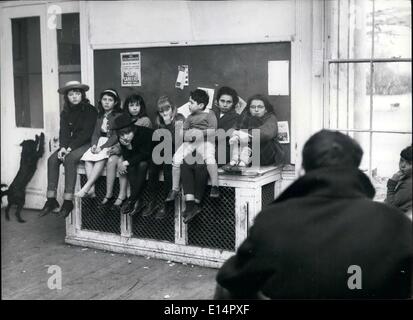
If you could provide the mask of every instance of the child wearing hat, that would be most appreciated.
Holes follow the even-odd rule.
[[[98,103],[98,116],[92,137],[91,146],[82,157],[81,160],[85,162],[86,173],[88,180],[80,190],[74,195],[78,197],[95,197],[95,193],[94,184],[101,174],[109,157],[109,148],[117,143],[118,139],[115,131],[112,129],[114,120],[122,112],[121,107],[121,100],[116,89],[108,88],[101,93]],[[105,197],[101,205],[105,206],[113,199]]]
[[[406,213],[411,212],[412,208],[412,146],[408,146],[401,151],[400,156],[399,167],[399,171],[394,174],[387,182],[387,196],[385,200],[385,203],[392,205],[398,208],[402,211]]]
[[[145,101],[141,95],[134,93],[126,97],[124,105],[123,112],[134,120],[134,125],[152,128],[152,124],[151,121],[147,115]],[[106,174],[106,192],[105,199],[112,199],[114,185],[119,164],[124,160],[120,158],[121,149],[118,143],[109,149],[109,158],[107,162]],[[127,191],[127,185],[128,185],[126,176],[122,175],[119,178],[119,190],[118,198],[113,202],[112,209],[116,210],[122,207],[123,203],[125,202]],[[107,202],[104,198],[104,204]]]
[[[89,147],[97,116],[97,112],[94,106],[91,105],[86,97],[86,92],[90,87],[77,81],[69,81],[57,91],[64,96],[64,106],[60,116],[59,145],[59,149],[52,154],[48,159],[47,180],[47,200],[39,215],[44,216],[60,206],[56,199],[59,176],[60,165],[63,164],[65,171],[65,185],[63,197],[64,201],[59,213],[66,217],[70,214],[73,208],[73,201],[75,185],[77,176],[76,171],[77,166],[82,156]]]
[[[118,166],[118,174],[122,176],[126,176],[129,182],[131,189],[130,197],[122,206],[120,212],[124,214],[134,215],[142,210],[144,206],[140,198],[146,183],[146,176],[152,152],[152,138],[153,130],[146,127],[133,125],[136,121],[127,114],[123,113],[114,120],[114,129],[116,130],[121,150],[121,157]]]

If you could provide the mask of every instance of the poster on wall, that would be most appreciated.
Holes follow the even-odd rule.
[[[121,63],[121,86],[124,87],[141,86],[141,54],[138,50],[138,52],[128,52],[120,53]]]
[[[179,65],[178,68],[178,74],[177,79],[175,85],[175,87],[180,89],[183,90],[185,86],[189,86],[189,66],[187,65]]]
[[[287,144],[290,143],[289,130],[289,126],[288,121],[278,121],[278,139],[279,143],[283,144]]]

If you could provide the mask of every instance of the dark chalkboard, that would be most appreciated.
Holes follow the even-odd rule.
[[[131,93],[140,93],[145,100],[150,118],[154,120],[156,112],[156,100],[161,95],[169,95],[175,102],[178,107],[189,100],[189,92],[197,87],[215,88],[215,95],[219,87],[226,85],[234,88],[245,101],[252,95],[259,93],[268,95],[268,61],[279,60],[290,60],[291,56],[290,42],[278,42],[276,43],[266,43],[223,45],[190,46],[176,47],[136,48],[99,50],[94,50],[94,69],[95,101],[97,101],[100,92],[109,87],[117,89],[123,100]],[[121,72],[120,53],[139,51],[141,55],[141,77],[142,83],[140,87],[121,87]],[[267,96],[274,107],[275,113],[279,121],[290,121],[290,95],[286,96]],[[179,65],[189,65],[189,86],[183,89],[175,88]],[[282,145],[286,152],[289,162],[290,145]]]

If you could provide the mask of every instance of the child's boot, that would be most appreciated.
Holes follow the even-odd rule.
[[[40,210],[39,216],[42,217],[48,214],[60,206],[56,199],[57,198],[47,198],[47,200],[44,206],[41,211]]]
[[[62,205],[61,209],[59,213],[65,218],[72,212],[74,205],[72,200],[64,200],[64,201]]]
[[[213,186],[211,187],[210,196],[212,198],[219,198],[220,196],[219,187],[217,186]]]

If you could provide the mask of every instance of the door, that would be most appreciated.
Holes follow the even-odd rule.
[[[38,163],[36,172],[26,189],[26,208],[39,209],[44,205],[47,186],[47,158],[58,148],[59,118],[62,102],[57,91],[60,82],[69,81],[66,79],[80,80],[80,45],[75,46],[79,53],[79,59],[73,57],[73,47],[70,37],[65,37],[63,21],[67,23],[67,13],[72,19],[76,4],[68,6],[51,4],[20,5],[9,1],[10,5],[1,7],[1,30],[2,34],[1,55],[1,182],[9,185],[13,180],[19,168],[21,148],[20,143],[26,139],[34,139],[36,134],[45,133],[45,153]],[[79,33],[78,12],[77,17],[77,33]],[[73,61],[72,65],[68,65],[67,61]]]

